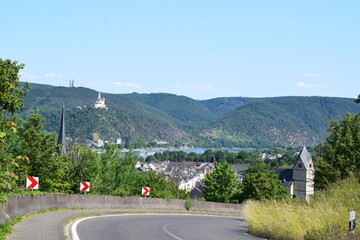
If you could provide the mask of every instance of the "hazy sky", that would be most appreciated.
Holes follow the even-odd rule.
[[[68,86],[69,79],[75,79],[75,86],[88,87],[102,92],[115,93],[138,92],[142,93],[159,92],[173,93],[199,99],[229,96],[265,97],[278,96],[338,96],[355,98],[360,92],[360,1],[306,0],[299,1],[261,0],[244,1],[238,0],[213,1],[209,0],[165,0],[161,1],[145,0],[124,1],[44,0],[2,0],[0,6],[0,58],[16,60],[27,65],[21,73],[21,80],[58,86]]]

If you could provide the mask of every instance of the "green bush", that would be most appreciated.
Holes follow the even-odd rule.
[[[185,207],[187,211],[190,211],[193,205],[193,203],[191,199],[187,199],[185,202]]]

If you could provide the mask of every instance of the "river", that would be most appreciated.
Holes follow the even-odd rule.
[[[134,153],[136,156],[140,156],[144,158],[155,154],[156,153],[162,153],[165,151],[183,151],[187,153],[193,152],[197,154],[201,154],[205,152],[209,148],[196,148],[194,149],[149,149],[139,150],[135,150]],[[255,151],[255,149],[251,148],[215,148],[210,150],[217,151],[226,151],[236,153],[241,151],[250,152]],[[120,156],[123,157],[125,156],[127,152],[121,152]]]

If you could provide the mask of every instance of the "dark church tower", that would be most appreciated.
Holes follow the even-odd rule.
[[[61,121],[60,126],[58,140],[58,145],[62,145],[60,146],[62,147],[58,148],[58,153],[62,155],[62,154],[66,154],[67,150],[66,147],[66,143],[65,126],[65,120],[64,105],[63,105],[61,117]]]

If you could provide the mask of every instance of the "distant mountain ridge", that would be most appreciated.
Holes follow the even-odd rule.
[[[20,114],[25,116],[38,109],[45,118],[47,131],[57,131],[59,122],[61,108],[64,103],[66,108],[67,132],[69,137],[78,139],[83,141],[92,137],[92,133],[98,133],[102,139],[115,139],[119,134],[125,138],[128,144],[136,144],[136,146],[150,146],[156,140],[167,140],[172,146],[215,147],[263,147],[279,145],[290,146],[312,145],[318,143],[327,135],[326,126],[324,119],[337,120],[343,117],[347,112],[360,113],[360,104],[353,103],[353,99],[329,97],[273,97],[265,98],[228,97],[197,101],[188,97],[164,93],[138,94],[112,94],[102,93],[109,109],[78,109],[77,106],[89,106],[94,103],[97,98],[98,92],[87,88],[77,87],[56,87],[48,85],[30,84],[32,88],[28,95],[24,97],[25,105]]]
[[[346,113],[360,113],[360,105],[355,103],[353,99],[329,97],[316,97],[282,97],[247,99],[245,104],[241,104],[244,98],[238,98],[241,106],[236,109],[227,113],[211,124],[209,128],[204,130],[203,134],[219,140],[227,142],[236,139],[233,144],[241,140],[236,138],[240,135],[242,139],[251,139],[250,141],[246,141],[244,145],[280,145],[291,146],[312,145],[321,141],[327,134],[327,127],[325,119],[332,120],[338,120],[345,116]],[[218,106],[224,104],[220,102]]]
[[[158,93],[142,94],[134,93],[132,94],[128,94],[122,95],[135,100],[136,100],[156,108],[177,119],[182,122],[191,126],[198,126],[209,122],[216,119],[217,117],[215,114],[200,102],[184,96],[180,96],[172,94],[162,93]]]

